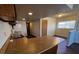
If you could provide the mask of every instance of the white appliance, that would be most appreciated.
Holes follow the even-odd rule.
[[[67,44],[68,42],[67,46],[69,46],[73,44],[74,43],[78,43],[79,45],[79,20],[77,20],[76,25],[74,29],[75,30],[70,31],[68,39],[68,41]]]
[[[67,42],[68,40],[67,45],[68,46],[69,46],[73,44],[75,42],[76,38],[75,35],[76,37],[76,30],[73,30],[69,32],[68,38]]]

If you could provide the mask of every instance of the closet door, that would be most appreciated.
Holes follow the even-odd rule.
[[[42,36],[47,36],[47,20],[42,20]]]

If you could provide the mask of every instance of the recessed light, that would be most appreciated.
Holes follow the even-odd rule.
[[[29,12],[28,15],[32,15],[32,12]]]
[[[61,13],[59,16],[58,14],[58,17],[62,17]]]

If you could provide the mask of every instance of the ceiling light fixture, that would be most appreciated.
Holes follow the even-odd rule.
[[[29,12],[28,15],[32,15],[32,12]]]
[[[58,17],[62,17],[61,13],[59,16],[58,14]]]

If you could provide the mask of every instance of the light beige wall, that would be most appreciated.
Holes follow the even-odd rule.
[[[47,32],[47,36],[53,36],[55,34],[56,24],[56,19],[54,18],[50,18],[46,19],[48,20],[48,25]]]
[[[40,21],[40,36],[42,36],[42,29],[41,31],[42,27],[42,20],[47,20],[47,36],[53,36],[55,34],[56,24],[56,19],[51,17],[47,17],[45,18],[41,18]]]
[[[70,30],[73,30],[71,29],[58,29],[57,26],[56,27],[55,35],[62,36],[62,37],[66,37],[67,38]],[[76,20],[76,17],[74,16],[70,16],[68,17],[64,17],[60,19],[57,19],[56,25],[58,24],[58,22],[65,21],[70,21],[68,20],[72,21],[70,20]]]
[[[47,36],[51,36],[55,35],[56,23],[56,19],[49,17],[45,18],[41,18],[40,20],[36,20],[31,22],[32,23],[31,28],[32,26],[31,30],[32,34],[38,37],[42,37],[42,20],[47,20],[48,25],[47,26]]]
[[[64,37],[68,37],[69,31],[71,30],[67,29],[56,29],[55,35],[56,35]]]

